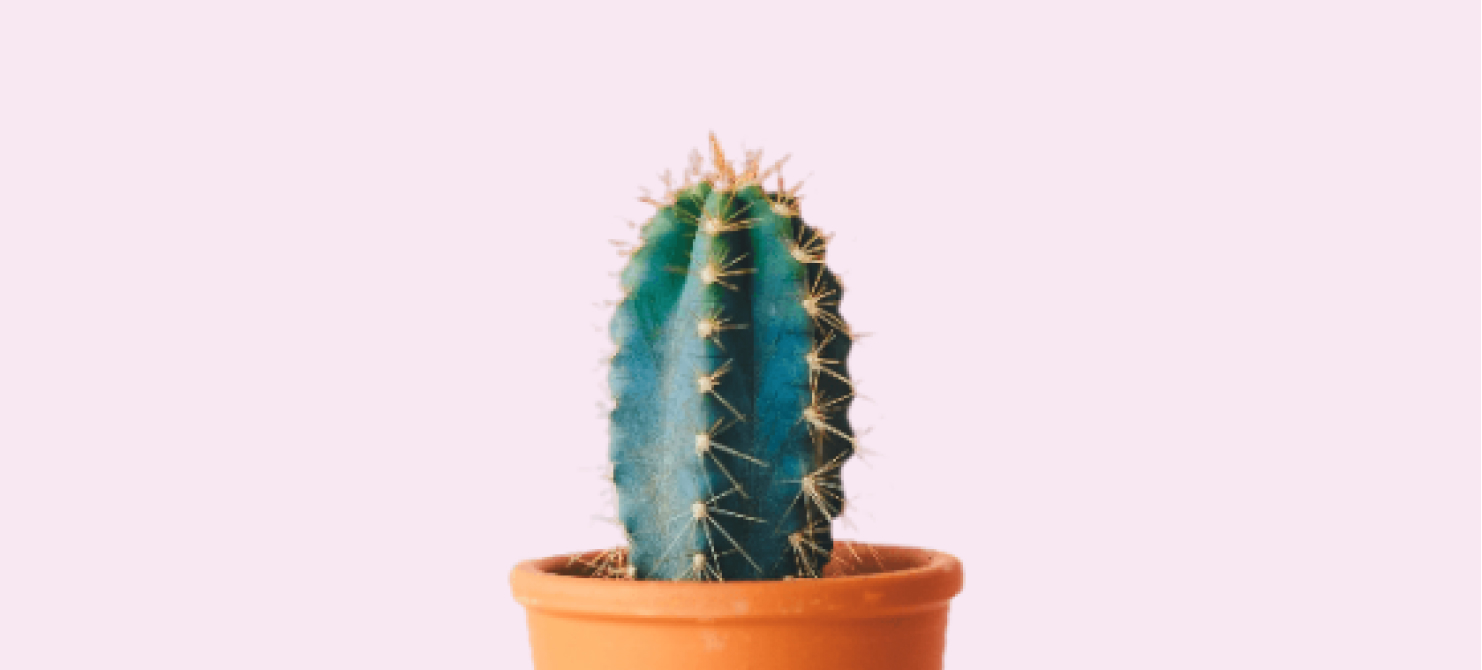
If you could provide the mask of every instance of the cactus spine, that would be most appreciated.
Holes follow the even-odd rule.
[[[778,174],[776,191],[765,191],[761,183],[783,163],[761,171],[759,151],[751,153],[738,173],[711,134],[712,165],[706,170],[696,152],[682,184],[657,199],[643,198],[657,207],[620,278],[624,294],[610,325],[616,348],[609,379],[616,404],[610,415],[612,478],[617,490],[619,519],[628,537],[627,566],[615,574],[642,579],[691,580],[766,579],[819,576],[833,551],[832,522],[844,509],[840,469],[856,448],[846,414],[854,393],[845,364],[852,336],[838,309],[842,287],[824,263],[825,238],[801,220],[796,185],[789,191]]]

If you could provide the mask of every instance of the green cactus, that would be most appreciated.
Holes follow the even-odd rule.
[[[682,184],[657,199],[643,198],[659,209],[642,228],[642,239],[620,277],[624,294],[610,326],[616,346],[609,379],[616,404],[610,415],[612,479],[617,489],[619,519],[629,539],[625,565],[611,573],[638,579],[693,580],[771,579],[820,576],[833,551],[832,522],[845,507],[840,468],[855,450],[855,439],[846,415],[854,393],[845,364],[853,335],[838,311],[842,287],[824,263],[825,238],[799,218],[797,186],[788,191],[778,174],[776,191],[766,191],[761,184],[787,160],[760,171],[760,152],[752,152],[738,173],[711,134],[712,167],[705,171],[696,152]]]

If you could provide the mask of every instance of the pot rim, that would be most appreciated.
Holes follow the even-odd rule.
[[[510,579],[516,600],[531,610],[570,616],[608,618],[745,619],[811,617],[846,618],[893,616],[946,607],[951,598],[963,589],[962,563],[952,554],[923,548],[838,540],[856,549],[863,548],[890,558],[883,571],[807,579],[714,582],[606,579],[556,573],[575,556],[587,556],[596,552],[579,552],[523,561],[513,568]]]

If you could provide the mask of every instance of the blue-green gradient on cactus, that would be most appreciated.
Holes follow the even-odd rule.
[[[612,475],[618,493],[618,515],[628,537],[629,574],[640,579],[695,580],[770,579],[819,576],[833,551],[832,523],[845,507],[840,469],[856,448],[846,414],[854,393],[845,367],[852,336],[839,311],[841,285],[824,264],[825,238],[801,220],[795,188],[766,191],[761,183],[777,168],[759,170],[760,152],[751,154],[739,172],[726,159],[712,135],[712,168],[703,171],[697,154],[683,182],[652,202],[657,208],[620,278],[624,294],[610,326],[617,347],[609,376],[615,403],[610,419]]]

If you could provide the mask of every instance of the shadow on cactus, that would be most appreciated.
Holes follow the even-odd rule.
[[[779,173],[775,192],[762,186],[786,159],[762,171],[759,151],[750,154],[739,171],[726,158],[712,134],[710,166],[695,152],[683,181],[659,198],[643,198],[657,207],[620,278],[624,294],[610,325],[617,348],[608,378],[616,404],[610,415],[612,478],[629,547],[604,557],[596,573],[626,578],[672,580],[750,580],[821,576],[834,551],[832,524],[845,507],[841,468],[855,450],[855,438],[846,416],[854,391],[845,366],[853,335],[839,313],[841,286],[824,261],[827,239],[801,219],[796,185],[789,191]]]

